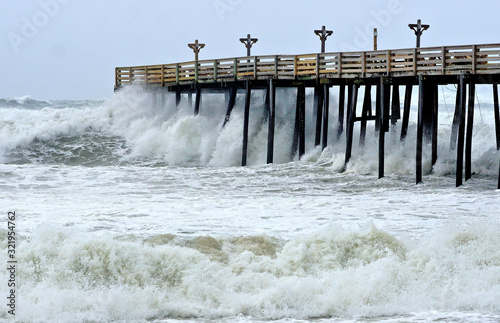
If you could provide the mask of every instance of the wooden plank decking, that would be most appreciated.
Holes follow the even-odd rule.
[[[271,78],[282,80],[306,80],[326,78],[365,78],[384,75],[389,76],[446,75],[475,74],[481,75],[492,74],[500,74],[500,44],[485,44],[481,45],[452,46],[356,52],[331,53],[296,55],[271,55],[205,60],[159,65],[124,67],[116,67],[115,82],[116,87],[132,83],[140,83],[148,85],[166,86],[184,84],[225,82],[251,79],[256,80],[263,80]]]

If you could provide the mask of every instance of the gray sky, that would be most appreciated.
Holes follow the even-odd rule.
[[[451,1],[427,0],[348,0],[337,1],[263,0],[36,0],[0,0],[0,47],[1,53],[0,76],[0,98],[30,95],[36,99],[105,99],[112,95],[114,80],[114,67],[119,66],[172,63],[193,60],[193,52],[186,46],[196,38],[207,45],[200,53],[200,59],[245,56],[246,50],[238,39],[249,34],[260,39],[252,50],[252,55],[314,53],[320,50],[319,38],[312,31],[324,25],[335,32],[327,41],[326,51],[368,50],[372,49],[372,28],[377,27],[379,31],[379,49],[407,48],[415,46],[415,36],[407,26],[420,18],[432,27],[422,35],[422,47],[435,46],[492,43],[500,43],[500,2],[496,0],[455,0]]]

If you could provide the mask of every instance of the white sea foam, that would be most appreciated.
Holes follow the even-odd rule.
[[[407,241],[371,226],[352,231],[331,226],[321,231],[283,241],[267,236],[228,237],[224,238],[203,237],[187,239],[174,236],[154,236],[145,240],[138,236],[115,237],[74,235],[45,229],[20,244],[19,273],[19,321],[98,321],[182,318],[234,318],[239,315],[260,319],[335,317],[339,318],[360,317],[381,318],[401,313],[450,312],[466,312],[487,314],[500,312],[500,239],[497,233],[500,226],[485,223],[459,227],[451,227],[421,241]]]

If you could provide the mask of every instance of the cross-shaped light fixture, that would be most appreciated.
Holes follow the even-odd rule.
[[[410,24],[408,25],[410,29],[411,29],[415,32],[416,38],[416,47],[419,48],[420,46],[420,38],[423,32],[424,31],[430,28],[430,25],[422,25],[421,20],[422,19],[418,19],[417,22],[417,24]]]
[[[319,37],[321,41],[321,53],[324,53],[325,51],[325,43],[328,37],[332,35],[333,33],[334,32],[330,30],[326,30],[326,27],[324,26],[323,25],[321,30],[315,30],[314,33],[319,36]]]
[[[251,38],[251,35],[249,34],[248,33],[247,38],[242,38],[238,39],[244,44],[247,49],[247,56],[251,56],[251,48],[258,40],[258,38]]]
[[[188,44],[188,47],[192,49],[194,51],[195,55],[195,61],[198,61],[198,53],[199,53],[201,49],[205,47],[205,44],[200,44],[196,38],[195,43],[192,43]]]

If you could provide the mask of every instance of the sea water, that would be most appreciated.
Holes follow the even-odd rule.
[[[500,192],[495,189],[500,155],[495,149],[493,111],[484,101],[476,116],[473,147],[473,179],[456,189],[454,183],[456,152],[449,149],[450,128],[453,108],[440,101],[439,158],[434,168],[430,162],[430,146],[424,144],[424,184],[414,185],[415,111],[411,112],[410,134],[405,144],[399,144],[399,126],[386,135],[386,178],[377,179],[377,137],[371,123],[364,148],[359,146],[357,129],[352,160],[344,169],[345,137],[337,138],[335,121],[330,122],[329,147],[323,151],[314,146],[314,119],[311,93],[307,94],[306,154],[300,161],[291,151],[295,109],[294,90],[278,90],[274,165],[266,165],[267,131],[263,93],[253,93],[251,110],[248,167],[241,167],[243,95],[239,95],[230,122],[222,129],[225,111],[224,99],[215,95],[204,95],[199,116],[194,116],[185,96],[177,110],[174,96],[156,97],[132,86],[103,101],[40,101],[28,97],[0,99],[0,204],[5,220],[0,230],[1,264],[7,265],[7,212],[16,212],[16,320],[24,322],[143,322],[147,321],[170,322],[423,322],[500,322]],[[8,272],[0,269],[1,320],[12,320],[6,305]],[[336,120],[336,109],[331,109],[330,120]]]

